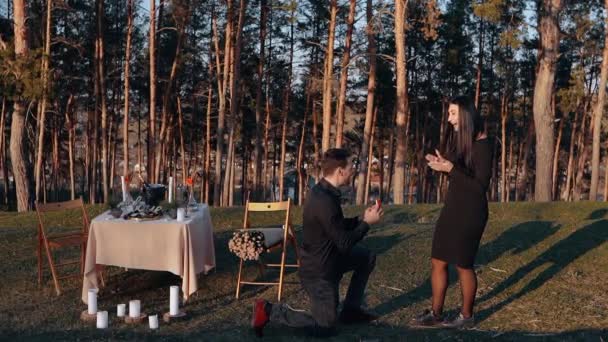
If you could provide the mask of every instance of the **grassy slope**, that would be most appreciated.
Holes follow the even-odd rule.
[[[491,204],[490,220],[478,255],[479,291],[477,311],[478,325],[476,330],[464,332],[441,330],[410,330],[406,324],[412,316],[430,305],[429,256],[433,225],[441,207],[433,205],[387,207],[384,222],[373,229],[363,243],[378,253],[377,267],[369,283],[366,301],[368,306],[384,316],[371,326],[342,327],[338,341],[375,340],[506,340],[599,340],[608,336],[608,305],[608,285],[606,274],[608,267],[608,223],[605,218],[608,208],[604,203],[516,203],[503,205]],[[135,327],[119,322],[115,316],[115,305],[136,298],[141,299],[146,313],[161,313],[168,310],[168,286],[179,282],[179,278],[165,272],[126,271],[115,267],[108,267],[107,286],[100,295],[99,307],[110,311],[110,330],[97,332],[93,325],[79,322],[79,313],[86,308],[80,301],[81,280],[66,281],[63,295],[56,298],[49,276],[41,289],[36,286],[35,228],[36,218],[33,214],[19,215],[0,212],[0,339],[18,336],[29,339],[181,339],[245,341],[254,339],[247,327],[252,299],[259,296],[274,300],[277,288],[246,287],[242,300],[234,300],[236,261],[226,248],[232,231],[241,225],[243,208],[212,209],[216,243],[217,270],[209,275],[199,277],[199,290],[186,305],[189,317],[184,321],[161,326],[160,331],[150,332],[145,325]],[[294,307],[307,308],[307,299],[300,286],[287,286],[285,301]],[[269,340],[283,340],[306,339],[293,330],[269,326],[266,332]],[[460,298],[454,273],[445,306],[449,310],[457,310]],[[78,222],[72,214],[50,217],[54,224],[72,225]],[[267,215],[251,219],[261,224],[279,221],[278,217]],[[297,226],[301,223],[301,208],[295,208],[292,219]],[[349,207],[346,214],[357,214],[361,208]],[[255,267],[248,267],[248,275],[257,274]],[[92,217],[102,208],[90,207]],[[298,280],[292,272],[287,280]],[[344,280],[341,293],[347,289]]]

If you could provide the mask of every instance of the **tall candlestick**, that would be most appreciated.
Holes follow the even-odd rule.
[[[171,286],[170,289],[170,314],[171,316],[175,316],[179,314],[179,287],[177,286]]]
[[[89,315],[93,315],[97,313],[97,290],[95,289],[89,289],[88,292],[88,313]]]

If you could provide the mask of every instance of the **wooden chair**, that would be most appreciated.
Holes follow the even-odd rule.
[[[280,202],[251,202],[247,200],[245,211],[243,227],[244,230],[249,229],[262,232],[264,235],[266,252],[268,253],[277,250],[281,250],[281,259],[280,263],[264,263],[259,260],[260,272],[262,276],[265,267],[275,267],[279,268],[279,282],[266,282],[246,281],[242,280],[243,260],[240,260],[236,292],[236,298],[239,298],[241,284],[252,285],[261,285],[265,286],[272,285],[278,285],[278,301],[282,300],[281,299],[284,282],[284,273],[286,267],[295,268],[299,267],[300,263],[296,238],[291,224],[290,217],[291,200]],[[249,217],[249,212],[273,212],[276,211],[285,211],[286,214],[283,226],[278,228],[251,228]],[[297,259],[296,264],[286,264],[286,257],[287,245],[292,245]]]
[[[54,283],[57,295],[61,295],[61,289],[58,280],[83,275],[89,226],[89,219],[81,197],[77,200],[45,204],[36,203],[36,209],[38,220],[38,246],[37,250],[38,264],[38,284],[42,285],[42,259],[43,247],[45,251],[49,266]],[[56,212],[80,209],[82,217],[82,225],[79,230],[65,231],[55,234],[48,234],[46,230],[44,222],[45,214],[51,212]],[[80,258],[71,260],[56,264],[53,258],[52,250],[80,246]],[[56,268],[77,264],[80,263],[80,272],[59,277]]]

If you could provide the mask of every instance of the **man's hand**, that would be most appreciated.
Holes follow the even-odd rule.
[[[371,225],[379,222],[383,214],[383,209],[374,205],[375,206],[368,207],[365,211],[363,215],[363,221]]]

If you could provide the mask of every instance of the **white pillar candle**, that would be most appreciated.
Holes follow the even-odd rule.
[[[97,313],[97,290],[95,289],[89,289],[88,292],[88,313],[89,315],[93,315]]]
[[[185,209],[183,208],[178,208],[177,211],[177,221],[181,221],[180,222],[185,220]]]
[[[149,325],[150,329],[158,329],[159,325],[158,316],[156,315],[150,315],[149,318]]]
[[[124,317],[126,313],[126,304],[118,304],[117,307],[117,316],[120,317]]]
[[[131,300],[129,303],[129,317],[133,318],[137,318],[141,316],[141,314],[140,310],[141,304],[140,300]]]
[[[106,311],[100,311],[98,312],[97,313],[97,319],[96,324],[98,329],[106,329],[108,326],[108,312]]]
[[[171,286],[170,289],[170,315],[173,316],[177,316],[179,313],[179,286]]]
[[[125,202],[127,201],[127,195],[126,197],[127,190],[126,186],[125,177],[123,176],[121,176],[121,180],[122,194],[122,201]]]
[[[169,177],[169,188],[168,195],[169,193],[168,202],[171,203],[172,203],[173,199],[173,177]]]

